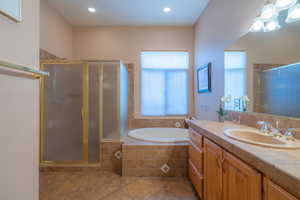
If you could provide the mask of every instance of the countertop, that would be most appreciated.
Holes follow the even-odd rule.
[[[196,131],[222,147],[227,151],[231,153],[245,162],[262,173],[276,183],[295,196],[300,199],[300,150],[295,150],[277,149],[265,147],[258,146],[237,141],[226,136],[224,133],[226,129],[237,128],[241,128],[254,129],[247,126],[237,124],[230,122],[219,123],[219,122],[197,120],[193,120],[189,122],[190,127]]]

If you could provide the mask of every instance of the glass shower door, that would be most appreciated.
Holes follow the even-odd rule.
[[[50,72],[50,76],[45,78],[42,83],[41,98],[42,105],[41,110],[41,163],[79,163],[88,162],[88,123],[87,125],[88,117],[88,73],[87,65],[84,63],[78,63],[62,62],[64,61],[56,63],[45,63],[41,65],[45,70]]]

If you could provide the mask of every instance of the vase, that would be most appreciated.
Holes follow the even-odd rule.
[[[223,123],[225,121],[225,117],[220,115],[218,117],[218,121]]]

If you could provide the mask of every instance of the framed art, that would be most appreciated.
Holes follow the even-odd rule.
[[[197,79],[198,93],[206,93],[211,92],[211,64],[210,62],[207,66],[200,68],[197,71]]]
[[[22,0],[0,0],[0,14],[1,14],[12,20],[16,22],[21,22],[22,20],[21,10],[22,6]]]

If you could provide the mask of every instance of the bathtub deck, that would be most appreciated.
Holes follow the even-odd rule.
[[[124,145],[128,145],[143,146],[143,145],[146,146],[186,146],[190,143],[188,142],[184,142],[168,143],[152,142],[140,140],[135,139],[128,136],[127,136],[123,138],[123,143]]]

